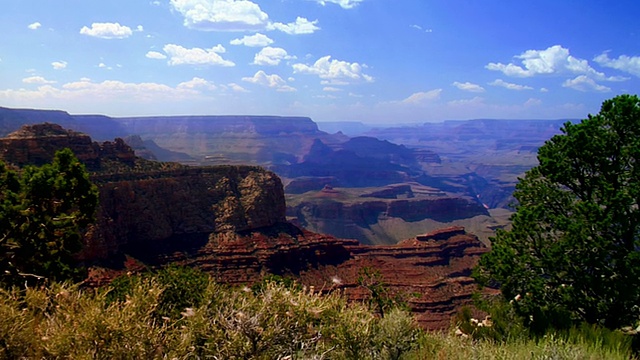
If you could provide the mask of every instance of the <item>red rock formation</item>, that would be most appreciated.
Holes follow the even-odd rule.
[[[180,241],[181,236],[195,236],[224,231],[239,231],[270,226],[285,220],[285,205],[282,184],[276,175],[261,168],[250,166],[218,166],[185,168],[169,171],[154,171],[124,174],[95,175],[91,178],[100,186],[100,206],[97,217],[98,221],[85,236],[86,244],[80,259],[89,260],[103,258],[120,251],[132,251],[161,246],[163,242]]]
[[[92,142],[91,138],[87,135],[74,131],[63,129],[60,125],[48,123],[27,125],[10,134],[6,138],[0,139],[0,158],[7,162],[20,166],[29,164],[40,165],[51,162],[56,150],[70,148],[83,163],[92,171],[99,170],[102,161],[107,160],[120,162],[125,164],[132,165],[136,158],[133,150],[119,138],[112,142],[107,141],[103,143]]]
[[[453,315],[464,305],[469,304],[477,285],[470,276],[472,268],[487,249],[476,237],[456,228],[427,235],[428,240],[411,239],[392,246],[364,246],[353,240],[345,240],[301,230],[288,223],[281,223],[270,227],[239,232],[228,231],[212,233],[207,242],[194,252],[176,251],[157,256],[153,260],[155,265],[174,263],[197,267],[211,274],[217,281],[238,285],[255,283],[269,273],[296,277],[306,286],[313,286],[318,291],[340,291],[352,301],[365,301],[369,295],[368,290],[357,283],[361,269],[369,268],[379,272],[384,283],[388,285],[390,291],[404,299],[422,326],[428,329],[448,329]]]

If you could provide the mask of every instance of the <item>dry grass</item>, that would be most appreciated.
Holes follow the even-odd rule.
[[[348,304],[340,294],[319,295],[306,290],[269,282],[259,290],[229,288],[210,282],[204,291],[204,301],[197,307],[185,308],[179,317],[157,317],[163,289],[154,278],[144,278],[134,284],[123,300],[106,301],[108,289],[81,289],[73,285],[53,285],[46,288],[19,290],[0,290],[0,359],[72,358],[78,359],[366,359],[629,359],[629,354],[622,351],[604,350],[595,344],[570,342],[548,337],[538,342],[523,340],[502,344],[458,338],[452,335],[426,333],[419,330],[411,316],[402,310],[392,310],[382,320],[362,304]]]

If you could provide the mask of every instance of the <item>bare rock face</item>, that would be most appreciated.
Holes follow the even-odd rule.
[[[88,232],[82,258],[88,260],[104,258],[121,250],[163,246],[162,242],[180,242],[181,238],[224,231],[241,231],[273,225],[284,220],[285,205],[282,184],[276,175],[261,168],[249,166],[218,166],[143,173],[113,174],[93,177],[100,189],[100,206],[97,223]]]

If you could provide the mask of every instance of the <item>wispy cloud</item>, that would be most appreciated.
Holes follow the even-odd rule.
[[[262,49],[255,55],[254,59],[253,64],[258,65],[263,65],[274,66],[279,65],[282,60],[295,59],[295,56],[289,55],[285,49],[274,47],[266,47]]]
[[[501,79],[497,79],[492,82],[488,85],[503,87],[510,90],[515,90],[519,91],[524,90],[532,90],[533,88],[529,86],[521,85],[507,82]]]
[[[243,77],[242,80],[243,81],[264,86],[275,89],[281,92],[289,92],[296,91],[296,89],[288,85],[287,85],[286,81],[276,74],[267,74],[262,70],[257,71],[253,77]]]
[[[67,67],[68,63],[65,61],[55,61],[51,63],[53,69],[58,70],[64,69]]]
[[[303,17],[297,17],[295,22],[290,23],[286,24],[277,22],[268,24],[267,29],[270,30],[278,30],[291,35],[311,34],[320,29],[316,24],[318,23],[318,20],[310,21]]]
[[[327,55],[319,59],[312,65],[298,63],[293,65],[294,73],[311,74],[316,75],[323,79],[342,82],[342,84],[346,84],[359,81],[370,82],[374,81],[373,77],[363,72],[363,66],[356,62],[351,63],[334,59],[332,61],[331,56]],[[332,84],[337,85],[338,83],[332,81]]]
[[[561,86],[584,92],[594,91],[597,92],[610,92],[612,88],[598,84],[592,79],[584,75],[580,75],[575,78],[567,80]]]
[[[613,59],[609,58],[608,53],[609,52],[605,52],[594,58],[595,62],[602,66],[622,71],[640,77],[640,56],[632,56],[622,55],[617,58]]]
[[[22,82],[28,84],[41,84],[39,85],[46,84],[53,84],[57,82],[53,81],[50,81],[41,76],[33,76],[22,79]]]
[[[350,9],[354,8],[364,0],[316,0],[317,2],[318,3],[324,6],[328,3],[331,3],[336,4],[345,9]]]

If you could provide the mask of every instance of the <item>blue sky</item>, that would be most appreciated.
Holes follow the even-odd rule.
[[[13,0],[0,3],[0,106],[57,109],[77,114],[96,113],[114,116],[191,114],[196,115],[255,114],[311,116],[315,121],[356,121],[390,124],[477,118],[583,118],[598,111],[602,101],[622,93],[640,94],[640,1],[594,1],[414,0],[60,0]]]

